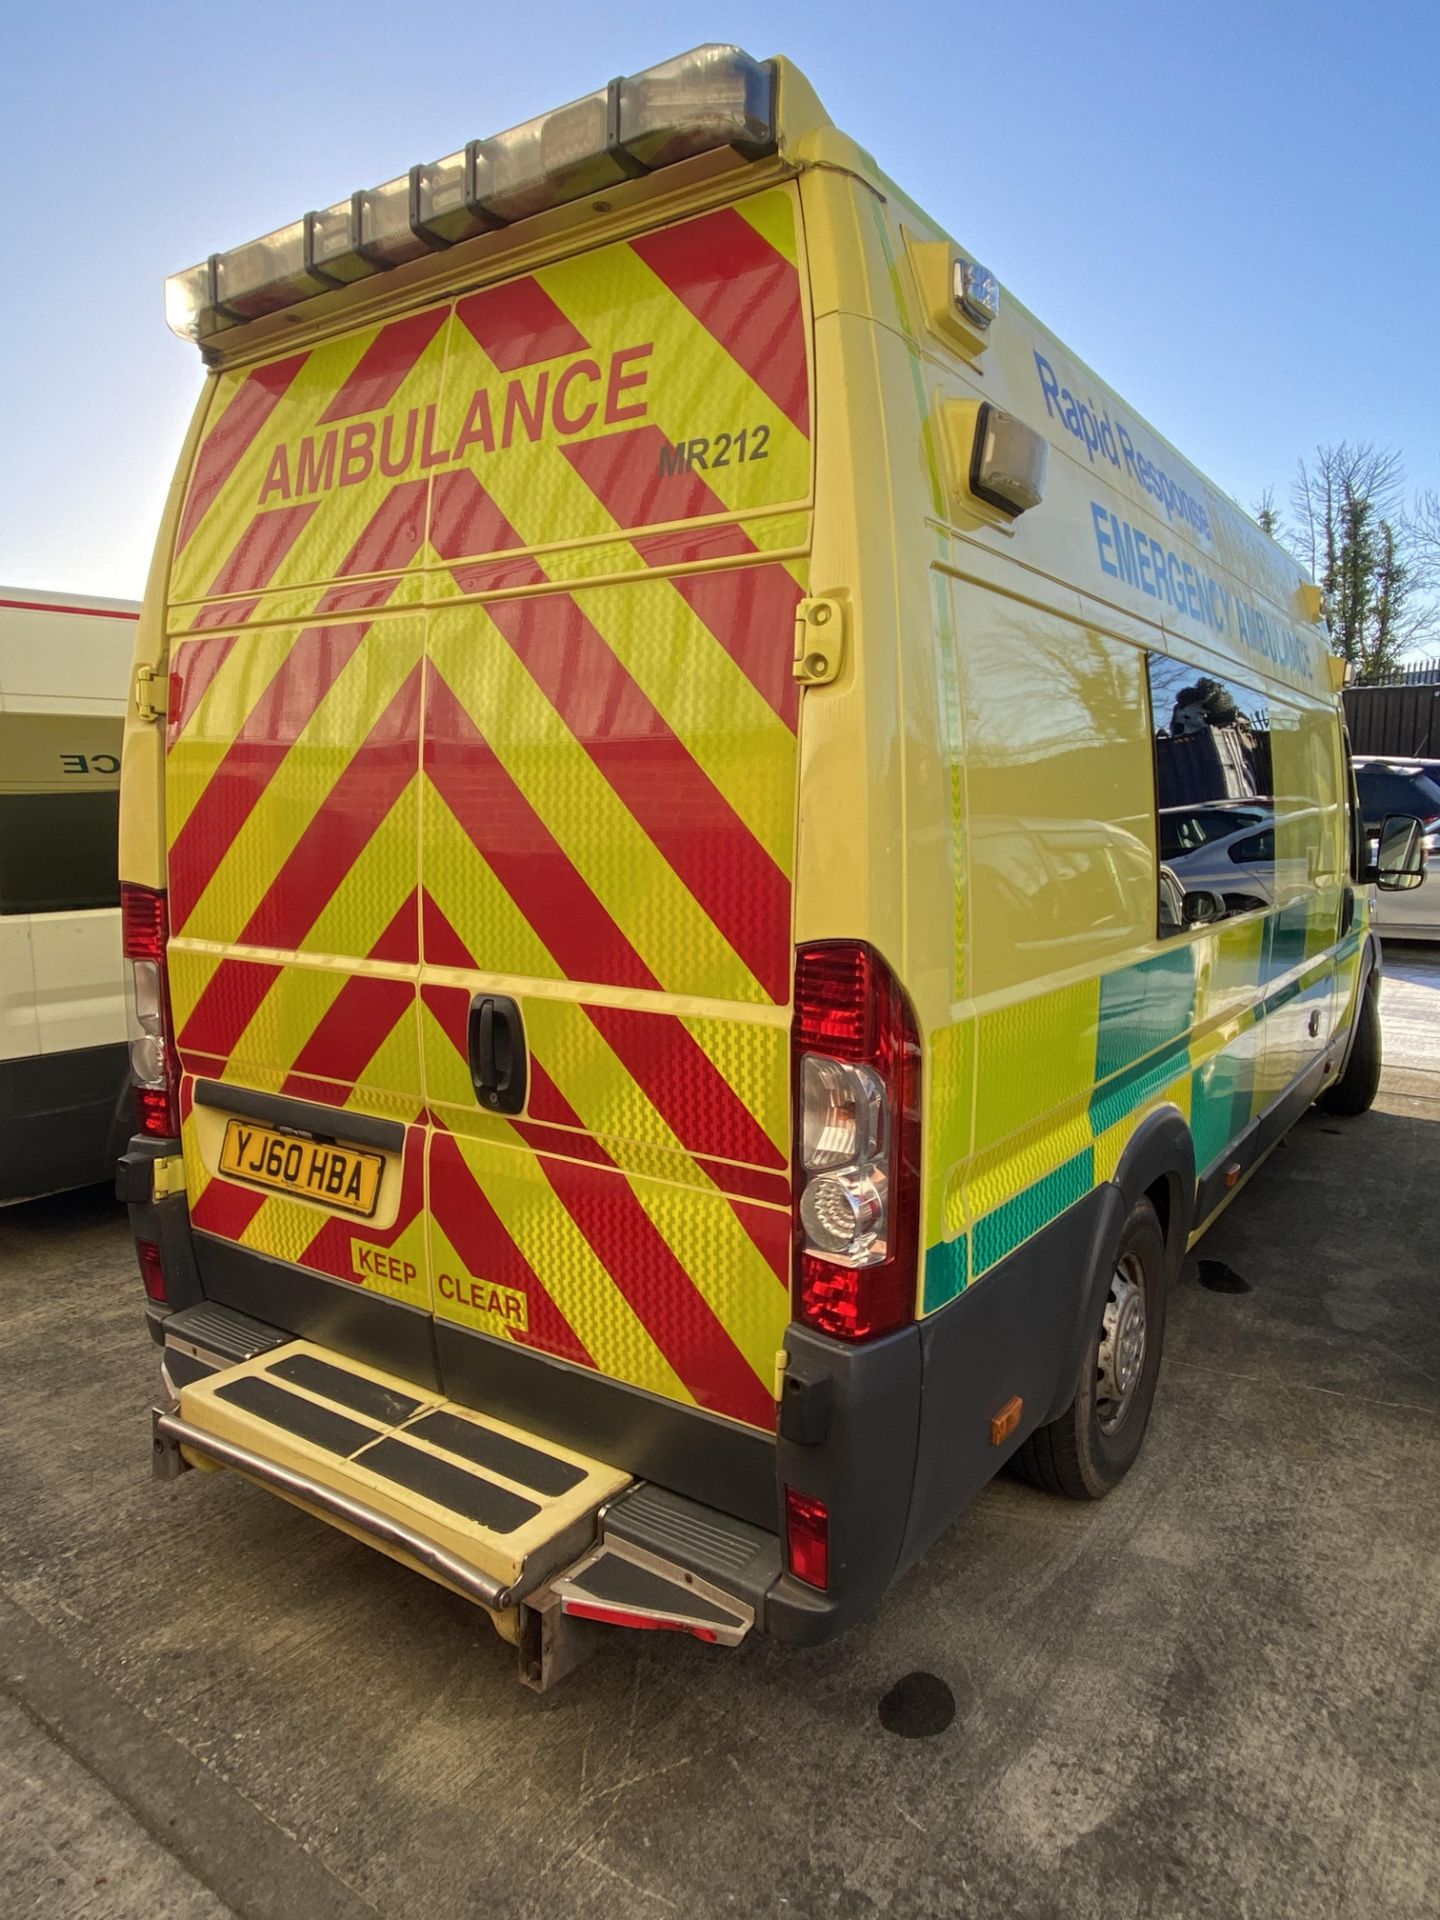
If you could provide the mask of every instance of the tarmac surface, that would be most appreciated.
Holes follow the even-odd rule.
[[[1155,1417],[1141,1462],[1109,1501],[1081,1508],[1000,1479],[893,1593],[877,1619],[837,1645],[806,1654],[759,1642],[728,1653],[675,1637],[620,1634],[544,1699],[516,1685],[513,1653],[465,1603],[232,1476],[151,1484],[147,1411],[158,1383],[123,1217],[101,1191],[0,1213],[0,1910],[8,1920],[342,1920],[664,1915],[1009,1916],[1013,1920],[1369,1920],[1434,1920],[1440,1894],[1440,950],[1387,950],[1387,1073],[1375,1112],[1352,1122],[1310,1113],[1190,1259],[1174,1295]]]

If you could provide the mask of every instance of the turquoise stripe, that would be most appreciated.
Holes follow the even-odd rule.
[[[923,1311],[927,1314],[956,1297],[967,1285],[967,1239],[963,1234],[952,1240],[938,1243],[926,1251]]]
[[[1097,1085],[1155,1052],[1184,1038],[1192,1027],[1195,990],[1193,945],[1186,944],[1102,977],[1094,1079]]]
[[[1092,1132],[1101,1134],[1161,1092],[1168,1084],[1186,1072],[1190,1064],[1188,1039],[1182,1039],[1164,1048],[1160,1053],[1117,1075],[1104,1086],[1095,1088],[1090,1101],[1089,1115]]]
[[[979,1276],[1028,1238],[1089,1193],[1095,1185],[1093,1146],[1087,1146],[1077,1155],[983,1217],[974,1228],[972,1250],[972,1277]]]

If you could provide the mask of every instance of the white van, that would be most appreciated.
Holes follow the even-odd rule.
[[[135,602],[0,589],[0,1206],[109,1178],[128,1127],[126,1003],[122,963],[116,847],[120,749],[138,607]]]

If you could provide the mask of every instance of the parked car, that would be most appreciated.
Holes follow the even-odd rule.
[[[1440,859],[1440,759],[1372,756],[1356,756],[1353,761],[1365,830],[1368,836],[1377,835],[1387,814],[1412,814],[1421,820],[1424,848],[1430,861]]]
[[[1353,762],[1368,850],[1373,859],[1381,826],[1386,814],[1411,813],[1421,820],[1427,865],[1426,883],[1410,891],[1376,892],[1372,897],[1372,923],[1381,936],[1393,940],[1440,940],[1440,758],[1356,755]]]

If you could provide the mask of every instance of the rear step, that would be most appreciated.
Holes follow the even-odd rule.
[[[550,1582],[566,1616],[633,1628],[676,1630],[725,1646],[737,1646],[755,1623],[755,1609],[628,1542],[608,1538],[581,1561]]]
[[[763,1616],[766,1595],[782,1572],[779,1539],[770,1533],[454,1402],[433,1392],[209,1302],[166,1321],[163,1369],[173,1406],[153,1412],[156,1476],[171,1479],[186,1466],[230,1467],[487,1608],[504,1638],[517,1640],[524,1684],[544,1692],[603,1639],[603,1625],[674,1629],[725,1646],[737,1645]]]
[[[157,1472],[176,1471],[172,1450],[237,1470],[361,1534],[497,1613],[508,1609],[594,1543],[597,1511],[631,1484],[631,1476],[305,1341],[291,1341],[180,1386],[178,1413],[156,1413]]]

